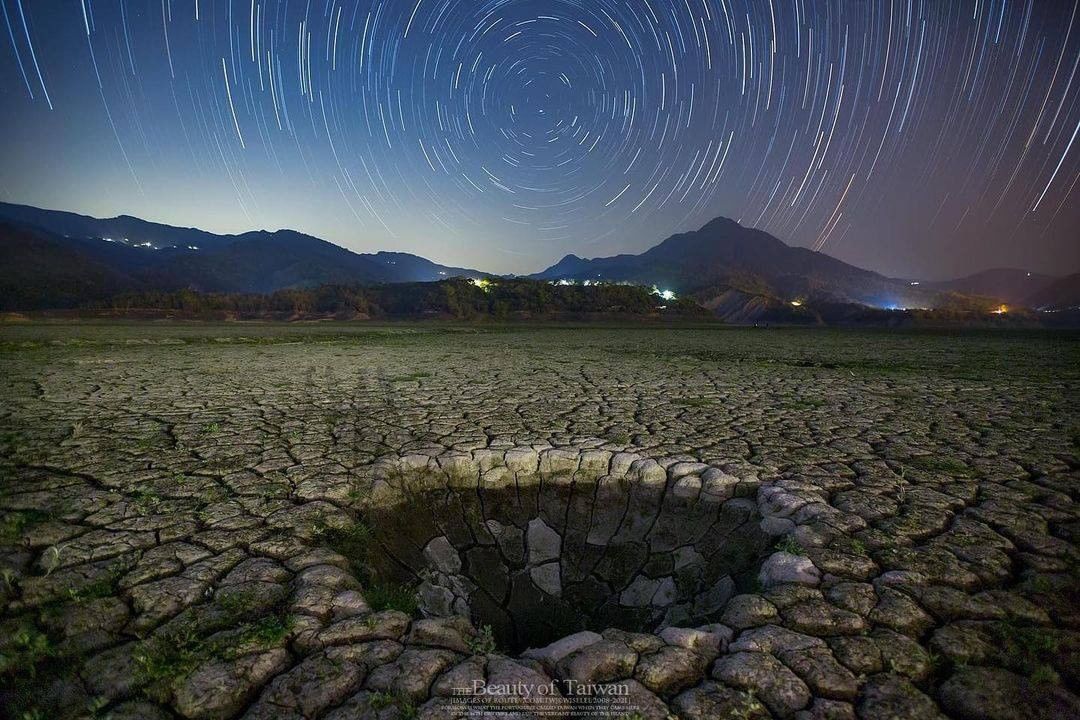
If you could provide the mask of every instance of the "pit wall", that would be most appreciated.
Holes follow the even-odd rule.
[[[763,562],[790,572],[790,565],[807,566],[806,558],[767,558],[779,538],[795,529],[782,498],[746,470],[675,459],[652,459],[633,453],[540,446],[398,457],[379,462],[371,493],[361,508],[373,531],[377,550],[370,557],[379,576],[417,586],[420,610],[425,617],[462,616],[492,627],[499,646],[512,652],[546,645],[580,630],[658,631],[668,627],[700,625],[718,617],[732,595],[757,589],[770,580],[760,575]]]

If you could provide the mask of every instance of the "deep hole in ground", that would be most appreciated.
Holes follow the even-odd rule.
[[[705,497],[682,497],[663,484],[654,485],[607,479],[590,482],[538,479],[533,483],[520,482],[499,488],[429,488],[364,513],[371,534],[365,562],[378,582],[416,586],[420,611],[429,616],[465,615],[479,627],[490,626],[500,649],[515,653],[529,647],[540,647],[576,631],[614,628],[647,632],[661,626],[702,624],[718,618],[731,595],[751,589],[771,541],[760,529],[757,505],[751,498],[735,498],[722,503]]]

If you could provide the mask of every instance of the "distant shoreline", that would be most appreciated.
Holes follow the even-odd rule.
[[[849,329],[910,330],[978,330],[1007,332],[1017,330],[1080,330],[1080,313],[1055,313],[1054,319],[1040,321],[1029,316],[1006,318],[958,319],[947,320],[924,316],[915,316],[909,311],[888,311],[896,316],[886,320],[854,320],[827,322],[729,322],[711,316],[610,313],[554,313],[530,315],[523,314],[500,318],[486,316],[463,319],[439,314],[374,316],[311,313],[298,315],[283,313],[247,314],[215,312],[191,313],[149,308],[134,308],[126,310],[61,309],[0,312],[0,327],[23,325],[146,325],[150,326],[185,325],[201,326],[224,325],[340,326],[365,327],[390,326],[503,328],[521,326],[644,328],[712,329],[731,328]]]

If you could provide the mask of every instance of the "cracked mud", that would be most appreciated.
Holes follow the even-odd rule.
[[[1070,335],[567,328],[466,329],[429,326],[99,325],[0,326],[0,708],[15,718],[454,718],[468,716],[459,688],[503,688],[499,702],[520,717],[572,717],[586,713],[579,688],[595,708],[617,687],[627,705],[611,705],[612,718],[1055,718],[1080,716],[1080,588],[1076,544],[1080,466],[1080,341]]]

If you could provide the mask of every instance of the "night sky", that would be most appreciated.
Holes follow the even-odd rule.
[[[718,214],[889,275],[937,279],[1005,265],[1059,274],[1080,271],[1080,0],[0,0],[0,198],[100,216],[121,214],[223,232],[290,226],[356,250],[403,249],[449,264],[502,272],[535,272],[570,251],[587,257],[642,250],[674,232],[696,228]]]

